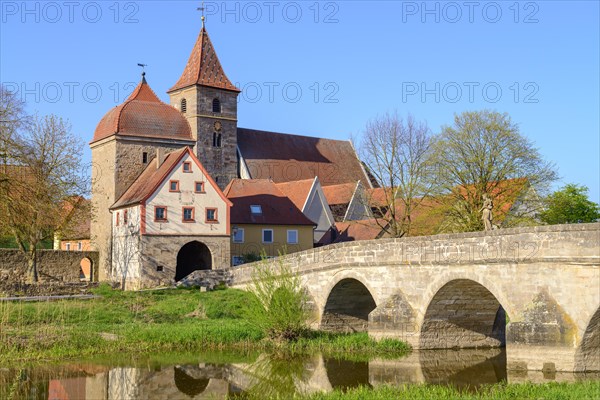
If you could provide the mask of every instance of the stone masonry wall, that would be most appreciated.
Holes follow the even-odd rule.
[[[212,270],[220,270],[230,268],[230,236],[187,236],[183,235],[157,236],[153,236],[145,235],[142,240],[142,282],[140,282],[141,287],[150,287],[160,285],[169,285],[173,284],[176,273],[177,261],[177,256],[182,247],[186,244],[193,241],[197,241],[206,245],[211,252],[212,260]]]
[[[41,282],[80,282],[80,263],[83,258],[89,258],[92,262],[92,272],[94,281],[98,281],[98,272],[96,267],[98,264],[98,252],[90,251],[81,252],[53,250],[38,250],[37,257],[38,274]],[[27,275],[27,258],[18,250],[0,249],[0,282],[7,283],[21,283],[25,282]]]
[[[180,110],[181,100],[185,98],[187,103],[187,111],[183,115],[187,118],[195,138],[197,138],[196,153],[199,159],[211,177],[216,181],[220,188],[224,189],[231,179],[237,178],[238,173],[237,148],[237,93],[230,91],[201,86],[192,87],[170,93],[171,105]],[[221,105],[221,113],[212,113],[212,103],[215,98],[219,98]],[[213,146],[213,132],[221,135],[221,147]],[[218,121],[221,125],[221,129],[217,131],[214,124]]]

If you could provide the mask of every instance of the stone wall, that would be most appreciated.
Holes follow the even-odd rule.
[[[147,235],[142,237],[142,246],[143,250],[142,265],[142,277],[138,287],[149,287],[173,284],[177,269],[177,257],[179,252],[183,246],[190,242],[197,241],[207,246],[210,251],[212,260],[211,265],[212,270],[226,269],[230,267],[230,236],[177,235],[163,236],[153,236]]]
[[[180,90],[169,93],[171,105],[180,110],[181,100],[186,98],[187,106],[187,111],[183,114],[189,122],[193,135],[197,139],[196,152],[197,156],[211,177],[216,181],[220,188],[224,189],[231,180],[238,176],[237,144],[237,92],[202,86],[193,86],[193,87]],[[215,98],[219,98],[221,105],[221,113],[212,113],[212,103]],[[221,147],[213,146],[213,133],[221,136]],[[220,131],[215,128],[216,122],[220,122]]]
[[[97,269],[99,252],[87,251],[82,252],[76,251],[44,250],[37,250],[37,260],[38,274],[40,282],[80,282],[80,262],[85,258],[92,260],[92,274],[94,282],[98,280],[98,273]],[[27,258],[18,250],[4,249],[0,249],[0,282],[5,283],[21,283],[25,282],[27,275]]]

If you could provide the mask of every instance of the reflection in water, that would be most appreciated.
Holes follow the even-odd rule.
[[[425,382],[432,384],[449,384],[461,389],[472,388],[484,384],[492,384],[507,381],[506,358],[506,352],[504,348],[496,348],[492,349],[473,349],[453,350],[419,351],[419,359]]]
[[[179,364],[158,364],[146,361],[117,366],[102,364],[73,364],[25,369],[0,369],[0,399],[81,400],[161,399],[245,398],[254,396],[265,398],[276,395],[286,399],[297,393],[309,394],[318,391],[329,391],[335,388],[344,390],[361,385],[372,386],[383,384],[424,383],[450,385],[463,389],[473,388],[478,385],[516,380],[512,375],[507,378],[506,365],[506,352],[502,349],[484,350],[433,350],[414,352],[405,358],[394,360],[374,360],[363,362],[325,358],[320,355],[289,358],[271,355],[262,355],[252,361],[245,360],[240,363],[216,364],[193,363]],[[553,377],[539,375],[539,379],[576,380],[600,378],[599,374],[557,374]],[[528,379],[538,380],[537,374],[530,372]],[[218,360],[217,355],[211,355],[212,360]],[[517,377],[517,382],[528,377]]]
[[[331,359],[325,359],[325,367],[330,384],[333,389],[340,389],[344,391],[350,388],[361,386],[366,386],[371,387],[369,380],[369,362],[356,362],[347,360]]]
[[[193,398],[199,394],[205,391],[210,381],[209,379],[202,377],[196,378],[187,374],[186,367],[174,366],[174,380],[175,384],[179,391]]]

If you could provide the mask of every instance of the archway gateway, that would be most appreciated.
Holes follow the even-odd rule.
[[[84,257],[80,262],[80,281],[85,282],[89,282],[93,281],[93,264],[92,260],[88,257]]]
[[[175,281],[179,281],[195,271],[200,270],[208,270],[212,269],[212,255],[208,247],[203,243],[196,241],[192,241],[183,246],[178,253],[176,270]]]

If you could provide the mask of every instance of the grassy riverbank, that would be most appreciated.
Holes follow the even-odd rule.
[[[453,387],[432,385],[406,385],[395,387],[385,386],[372,389],[363,387],[345,392],[337,391],[298,397],[298,399],[309,400],[377,400],[403,399],[456,400],[523,400],[527,399],[562,400],[594,400],[600,398],[600,380],[574,383],[559,383],[553,382],[542,384],[532,384],[528,383],[516,384],[499,384],[480,387],[476,392],[459,391]]]
[[[296,352],[320,351],[331,354],[342,354],[399,356],[409,351],[408,346],[401,342],[393,340],[375,342],[365,334],[337,335],[309,332],[298,340],[290,343],[275,343],[265,339],[263,332],[249,320],[246,305],[253,303],[249,293],[232,289],[202,292],[196,289],[180,289],[139,292],[126,292],[116,291],[104,286],[95,291],[102,297],[90,300],[71,300],[35,303],[0,303],[0,362],[58,359],[122,352],[183,351],[217,349],[278,350]]]

